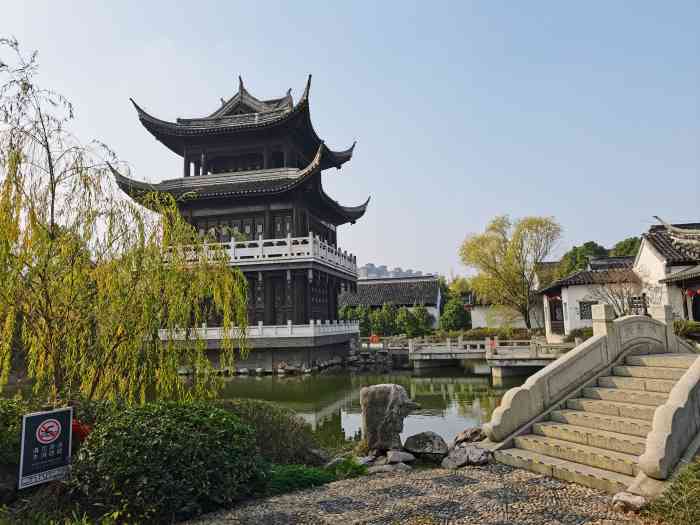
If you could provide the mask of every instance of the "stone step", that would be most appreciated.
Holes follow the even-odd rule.
[[[497,461],[517,468],[521,468],[566,481],[576,483],[613,494],[624,491],[633,483],[634,477],[585,465],[525,450],[512,448],[495,452],[494,456]]]
[[[515,447],[526,450],[592,467],[632,476],[636,475],[638,471],[638,460],[637,456],[610,450],[538,435],[531,434],[515,437]]]
[[[655,367],[678,368],[688,369],[693,364],[698,357],[697,354],[670,354],[660,354],[640,355],[628,356],[626,359],[626,364],[634,366],[648,366]]]
[[[621,417],[626,418],[641,419],[649,421],[653,420],[654,413],[657,407],[656,406],[640,405],[584,398],[567,399],[566,406],[569,409]]]
[[[609,388],[591,387],[589,388],[584,388],[582,392],[583,397],[591,399],[597,399],[622,403],[627,403],[641,405],[658,406],[665,403],[669,394],[663,393],[620,389],[614,388]]]
[[[647,434],[651,431],[651,421],[625,417],[621,417],[604,414],[574,410],[554,410],[550,415],[550,419],[553,421],[584,427],[625,434],[646,438]]]
[[[615,376],[634,377],[654,379],[672,380],[676,381],[681,378],[686,371],[686,369],[678,368],[656,367],[644,366],[615,366],[612,372]]]
[[[647,391],[654,392],[669,393],[676,383],[674,380],[652,379],[633,377],[604,376],[598,379],[598,386],[605,388],[615,388],[628,390]]]
[[[532,430],[534,434],[610,450],[620,452],[633,454],[638,456],[644,453],[646,443],[646,439],[642,437],[567,424],[554,421],[546,421],[534,424]]]

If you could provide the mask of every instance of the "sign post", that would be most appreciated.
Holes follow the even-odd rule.
[[[50,411],[27,414],[23,416],[21,449],[18,488],[22,489],[47,482],[65,478],[68,472],[71,454],[72,434],[72,422],[73,410],[71,406]]]

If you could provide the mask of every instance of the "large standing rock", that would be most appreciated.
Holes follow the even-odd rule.
[[[391,450],[387,452],[387,463],[391,464],[400,463],[409,463],[415,461],[416,458],[411,454],[407,452],[395,450]]]
[[[362,388],[360,395],[360,402],[362,410],[362,434],[369,450],[383,451],[401,448],[400,434],[403,430],[403,420],[409,413],[419,406],[411,400],[403,387],[393,384],[380,384]]]
[[[427,431],[408,437],[404,445],[404,449],[415,455],[434,460],[439,461],[448,454],[448,446],[442,437],[431,431]]]

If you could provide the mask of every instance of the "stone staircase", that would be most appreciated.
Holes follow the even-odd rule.
[[[613,367],[610,375],[599,377],[596,386],[584,388],[580,391],[580,397],[571,398],[548,414],[548,420],[532,424],[531,433],[514,437],[514,447],[495,451],[495,457],[499,462],[613,493],[624,491],[631,485],[638,472],[638,459],[645,452],[647,434],[651,431],[653,416],[657,407],[665,403],[672,388],[697,358],[698,354],[672,354],[628,355],[623,365]]]

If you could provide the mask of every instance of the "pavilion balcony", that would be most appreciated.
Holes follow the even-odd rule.
[[[295,237],[273,238],[265,239],[261,237],[257,240],[245,241],[234,241],[205,244],[206,249],[213,251],[224,250],[228,256],[231,266],[242,267],[273,263],[306,262],[315,262],[357,277],[357,257],[323,241],[312,233],[307,236],[303,237]]]

